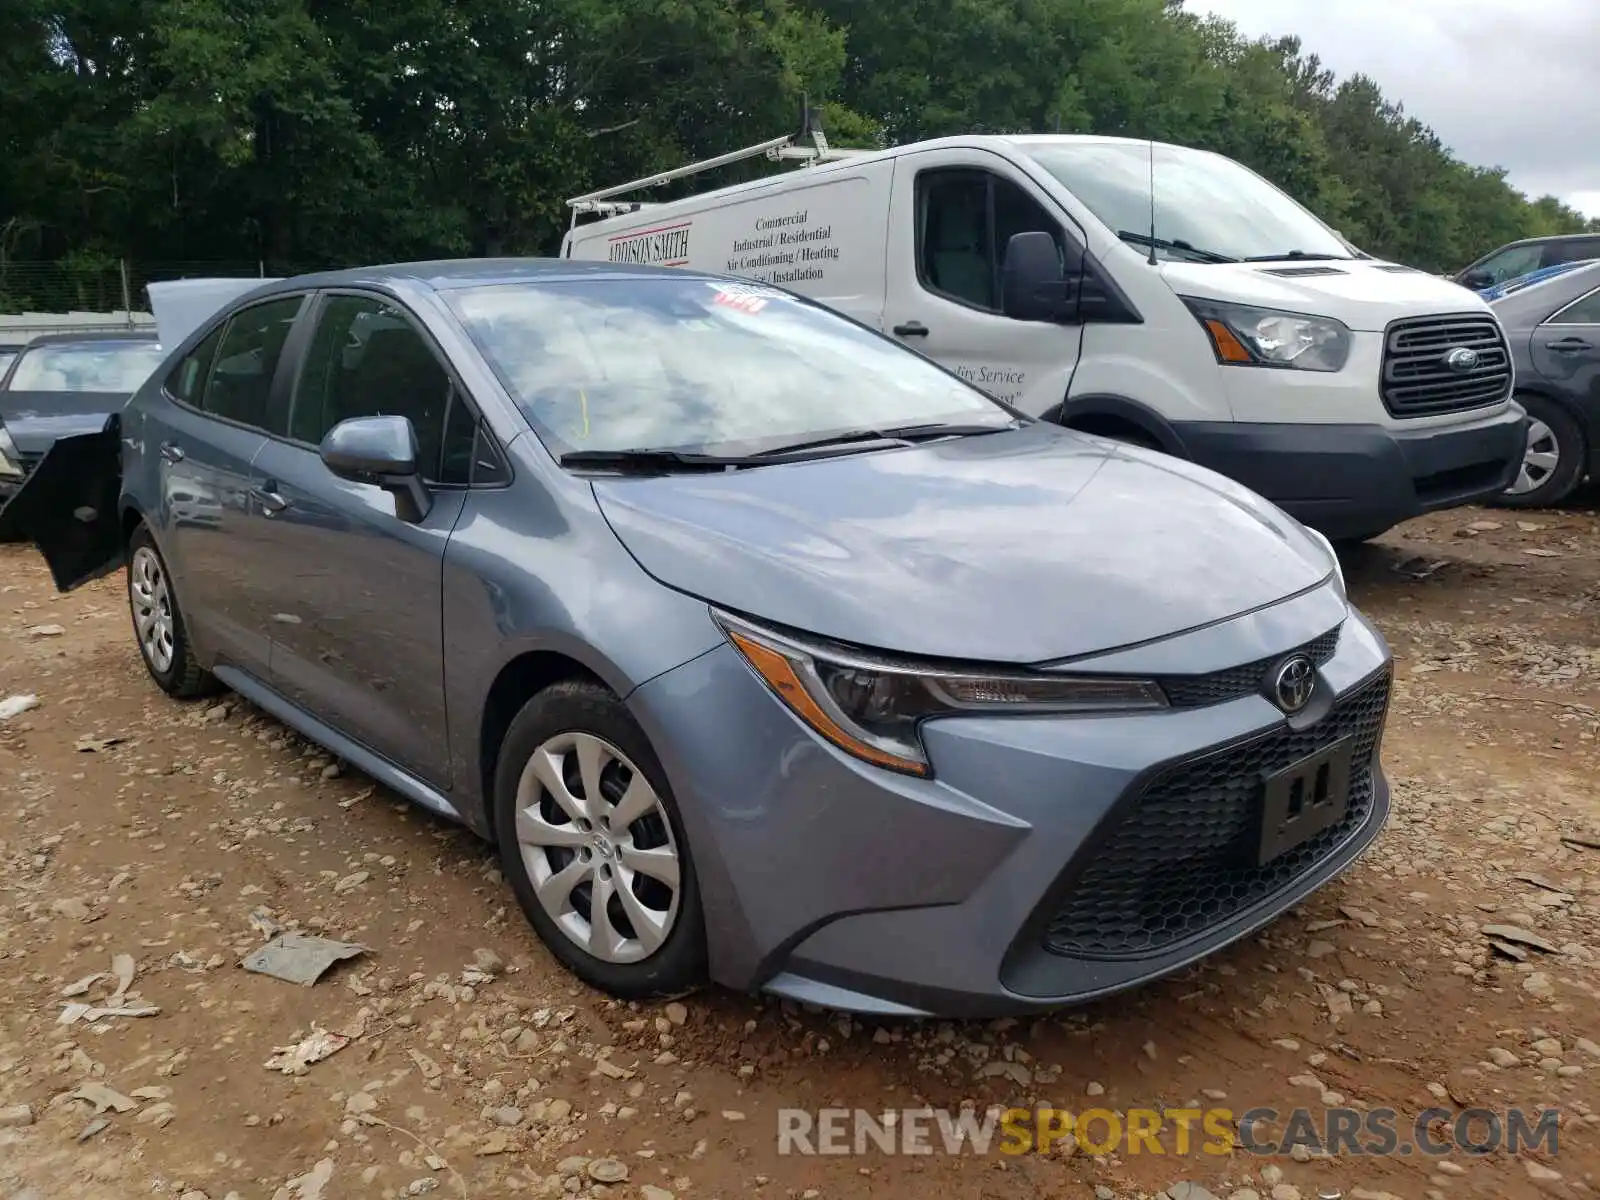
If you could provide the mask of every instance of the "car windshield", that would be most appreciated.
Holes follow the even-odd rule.
[[[0,349],[0,376],[3,376],[16,357],[16,351]]]
[[[1243,166],[1218,154],[1168,145],[1154,146],[1155,236],[1162,243],[1181,243],[1200,253],[1242,260],[1305,257],[1352,258],[1351,249],[1334,233],[1282,191]],[[1147,245],[1151,230],[1151,147],[1149,143],[1089,142],[1025,144],[1026,153],[1077,197],[1113,233],[1129,231],[1142,237],[1141,248]],[[1161,257],[1193,262],[1197,256],[1183,249],[1157,248]]]
[[[446,300],[552,452],[661,449],[746,454],[835,433],[918,424],[1009,425],[1013,416],[983,394],[920,356],[821,308],[773,288],[687,277],[594,279],[473,287],[445,293]]]
[[[154,341],[98,341],[94,342],[48,344],[25,349],[9,385],[13,392],[77,392],[131,394],[150,377],[163,358],[162,348]]]

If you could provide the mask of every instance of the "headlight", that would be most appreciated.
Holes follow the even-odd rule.
[[[1342,568],[1342,564],[1334,547],[1330,540],[1319,531],[1306,526],[1306,532],[1318,541],[1326,551],[1331,562],[1338,589],[1342,598],[1348,600],[1348,596],[1345,577]]]
[[[0,477],[20,479],[24,477],[19,454],[9,434],[4,427],[0,424]]]
[[[1185,297],[1184,301],[1209,334],[1219,364],[1270,367],[1325,372],[1339,372],[1349,361],[1350,329],[1335,319]]]
[[[960,672],[887,660],[837,647],[804,642],[720,613],[715,616],[730,641],[754,671],[796,716],[837,747],[869,763],[908,774],[930,776],[932,771],[918,732],[922,720],[965,714],[1075,714],[1158,709],[1167,707],[1166,697],[1156,682],[1125,678],[1057,675],[1043,672]]]

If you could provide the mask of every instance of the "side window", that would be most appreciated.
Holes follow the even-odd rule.
[[[409,417],[417,440],[419,469],[428,481],[442,482],[441,450],[452,383],[429,345],[394,305],[370,296],[332,295],[323,301],[294,396],[289,432],[293,439],[315,445],[337,424],[351,418],[381,415]]]
[[[1563,261],[1585,261],[1595,259],[1600,259],[1600,238],[1575,238],[1563,244]]]
[[[277,434],[284,432],[283,414],[271,412],[270,402],[273,380],[289,333],[304,297],[293,296],[252,306],[233,315],[222,335],[204,393],[202,408],[209,414]]]
[[[1596,290],[1579,299],[1551,318],[1549,325],[1600,325],[1600,290]]]
[[[1533,244],[1512,247],[1490,258],[1478,269],[1488,276],[1492,284],[1498,284],[1538,269],[1543,261],[1544,244]]]
[[[198,408],[202,406],[204,387],[224,331],[223,327],[219,327],[204,339],[174,367],[165,380],[164,387],[168,394],[184,404]]]
[[[509,474],[492,437],[487,433],[479,416],[458,391],[452,391],[445,426],[438,483],[455,486],[487,486],[507,482]]]
[[[996,309],[995,270],[992,256],[993,234],[990,224],[988,175],[974,171],[933,172],[918,178],[918,270],[925,287],[979,308]]]
[[[1049,232],[1056,241],[1058,253],[1064,253],[1059,224],[1020,187],[1002,178],[977,170],[930,171],[918,178],[917,246],[919,275],[926,288],[987,311],[1000,311],[1000,282],[1006,249],[1012,236],[1025,232]]]

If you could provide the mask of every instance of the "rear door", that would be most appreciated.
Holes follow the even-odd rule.
[[[896,158],[889,231],[884,329],[910,348],[921,351],[989,393],[1036,416],[1064,400],[1081,347],[1082,326],[1016,321],[1001,313],[1001,271],[1006,244],[1016,233],[1043,230],[1055,237],[1069,275],[1082,276],[1084,245],[1064,216],[1046,207],[1026,178],[1001,157],[980,151],[949,149],[910,153]]]
[[[442,597],[444,551],[463,506],[465,474],[471,469],[476,421],[431,340],[404,310],[388,298],[353,291],[320,296],[295,386],[288,437],[267,443],[255,460],[251,487],[266,516],[257,546],[259,590],[256,598],[272,630],[272,687],[292,702],[438,788],[451,786],[443,680]],[[399,414],[411,420],[419,446],[419,465],[432,493],[432,509],[416,524],[398,518],[394,497],[377,486],[336,478],[321,461],[317,448],[328,431],[346,418]]]
[[[204,655],[267,679],[270,641],[252,599],[263,585],[260,546],[264,522],[250,495],[250,464],[272,435],[281,435],[287,422],[288,379],[279,368],[306,295],[277,296],[238,310],[168,371],[160,396],[140,408],[144,463],[154,472],[155,535],[178,592],[190,634]]]
[[[1541,375],[1562,389],[1568,397],[1582,405],[1592,421],[1600,415],[1600,287],[1558,311],[1534,330],[1530,349],[1535,366]]]

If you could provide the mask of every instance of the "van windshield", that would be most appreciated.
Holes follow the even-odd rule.
[[[1181,261],[1266,260],[1302,257],[1347,259],[1353,257],[1350,248],[1308,211],[1251,170],[1219,154],[1159,144],[1154,148],[1155,230],[1159,256]],[[1151,231],[1151,146],[1146,142],[1089,142],[1023,144],[1026,152],[1079,199],[1112,233],[1133,235],[1141,248],[1147,247]]]
[[[446,300],[551,452],[663,450],[756,453],[802,439],[889,426],[954,424],[1008,427],[1014,417],[981,392],[911,351],[828,311],[767,286],[674,275],[668,278],[602,278],[475,286],[443,293]]]

